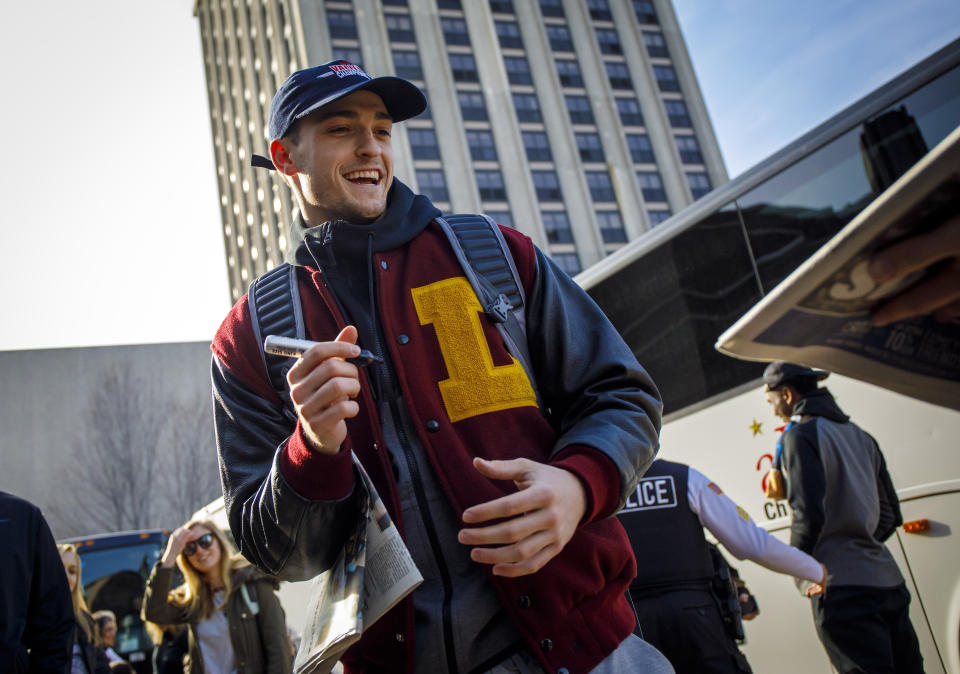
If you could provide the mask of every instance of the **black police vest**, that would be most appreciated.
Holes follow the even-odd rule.
[[[687,491],[689,469],[686,465],[657,459],[640,481],[635,491],[618,515],[632,543],[638,567],[637,577],[631,585],[631,592],[684,587],[706,587],[715,572],[699,518],[690,510]]]

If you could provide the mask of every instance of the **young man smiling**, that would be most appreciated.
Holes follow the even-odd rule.
[[[215,413],[225,499],[231,527],[242,553],[258,566],[287,580],[307,579],[330,567],[358,514],[351,451],[360,458],[393,516],[425,581],[407,600],[377,622],[343,658],[347,671],[504,672],[670,671],[664,658],[631,634],[636,619],[623,593],[636,571],[630,545],[614,514],[657,451],[661,405],[656,387],[611,325],[590,299],[521,233],[501,227],[522,281],[532,381],[488,319],[436,219],[441,211],[393,177],[392,126],[425,110],[424,94],[408,81],[392,77],[371,78],[354,64],[336,61],[293,73],[272,100],[269,124],[271,160],[256,158],[257,165],[278,170],[295,195],[301,211],[290,232],[306,336],[317,342],[287,372],[288,393],[274,390],[265,368],[245,295],[228,315],[212,344]],[[383,359],[360,373],[347,359],[360,353],[357,341]],[[284,410],[287,395],[296,413]]]

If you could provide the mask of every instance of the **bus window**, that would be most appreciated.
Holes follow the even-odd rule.
[[[108,534],[76,541],[81,561],[85,596],[91,611],[107,609],[115,612],[118,630],[115,650],[139,672],[151,672],[150,659],[153,645],[140,620],[140,611],[146,580],[151,570],[162,554],[166,540],[166,534],[159,530],[139,533]]]
[[[769,291],[852,219],[884,189],[955,128],[960,115],[960,68],[954,68],[881,111],[737,199],[756,259],[765,293]]]
[[[738,215],[731,204],[634,261],[619,273],[589,289],[590,295],[603,309],[635,354],[657,383],[663,397],[666,413],[673,412],[762,374],[762,367],[722,356],[712,348],[717,335],[759,299],[760,292]]]

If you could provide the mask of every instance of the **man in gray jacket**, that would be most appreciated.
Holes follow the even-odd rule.
[[[896,562],[883,543],[902,522],[898,500],[876,440],[849,420],[826,389],[817,386],[829,373],[779,361],[769,364],[764,373],[767,400],[781,419],[791,422],[782,438],[782,467],[792,512],[791,544],[823,563],[828,570],[826,593],[813,597],[813,612],[818,634],[834,666],[840,672],[923,672],[923,666],[916,635],[908,615],[910,597]]]

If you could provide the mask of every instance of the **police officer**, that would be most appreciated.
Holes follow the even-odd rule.
[[[791,575],[819,585],[811,586],[810,592],[820,591],[826,577],[826,569],[812,557],[778,540],[756,525],[744,510],[727,497],[716,483],[689,466],[660,459],[654,462],[619,515],[635,550],[638,563],[638,575],[629,590],[637,611],[639,628],[644,639],[663,653],[678,673],[751,672],[750,666],[725,627],[712,586],[714,565],[703,530],[704,526],[738,559],[750,559],[774,571]]]

